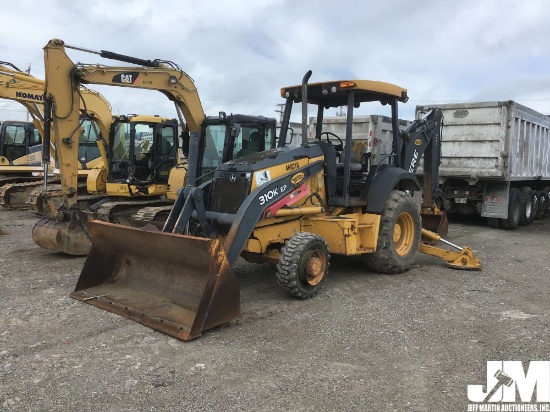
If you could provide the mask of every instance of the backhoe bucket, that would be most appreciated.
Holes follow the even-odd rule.
[[[238,316],[240,312],[240,293],[238,284],[220,241],[136,228],[92,220],[90,229],[92,246],[74,292],[71,297],[128,318],[182,340],[189,340],[200,336],[204,330],[220,325]]]
[[[87,224],[81,220],[87,218],[79,218],[75,211],[69,221],[58,221],[50,219],[43,219],[37,222],[32,230],[32,239],[40,247],[71,255],[82,256],[87,255],[91,247],[91,243],[88,234]]]
[[[426,229],[432,232],[436,233],[442,237],[446,237],[448,233],[449,223],[446,212],[437,210],[436,212],[421,212],[422,228]]]

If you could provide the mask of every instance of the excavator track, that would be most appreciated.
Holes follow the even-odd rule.
[[[25,202],[28,209],[36,214],[43,215],[46,211],[47,207],[44,205],[48,202],[52,203],[55,206],[50,206],[50,210],[54,210],[59,208],[63,201],[62,186],[59,184],[53,184],[48,186],[47,192],[41,186],[37,187],[28,193]],[[88,196],[86,191],[87,187],[85,182],[79,182],[78,187],[77,185],[79,203],[83,202],[84,203],[90,204],[100,197],[94,196]]]
[[[43,184],[43,180],[34,180],[34,181],[7,183],[0,187],[0,205],[5,208],[11,210],[27,209],[29,206],[26,202],[28,195],[35,189]],[[57,179],[52,179],[47,182],[49,183],[54,184],[61,182]]]
[[[139,210],[132,217],[135,221],[150,222],[164,222],[167,218],[172,208],[172,204],[168,206],[150,207],[146,207]]]
[[[145,208],[154,208],[171,207],[172,201],[165,199],[147,199],[145,200],[138,200],[110,201],[99,204],[99,207],[95,213],[95,218],[106,222],[119,223],[132,225],[131,221],[136,213]]]

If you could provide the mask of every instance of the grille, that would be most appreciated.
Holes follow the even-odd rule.
[[[224,173],[223,175],[214,179],[214,183],[212,189],[211,203],[209,206],[209,210],[222,213],[235,214],[238,210],[248,195],[250,190],[250,178],[238,174]],[[231,174],[233,177],[234,181],[232,181]]]

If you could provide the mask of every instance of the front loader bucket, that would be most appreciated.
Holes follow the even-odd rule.
[[[32,230],[32,239],[40,247],[71,255],[82,256],[87,255],[91,247],[91,243],[88,234],[87,223],[84,222],[74,214],[69,221],[58,221],[50,219],[43,219],[37,222]]]
[[[204,330],[220,325],[238,316],[240,312],[240,294],[238,283],[228,262],[219,240],[214,240],[141,229],[93,220],[90,227],[92,247],[71,297],[128,318],[182,340],[189,340],[200,336]]]

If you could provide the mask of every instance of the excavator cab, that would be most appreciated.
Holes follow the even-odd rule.
[[[113,122],[110,143],[110,165],[108,179],[108,183],[120,183],[146,186],[152,183],[167,183],[170,171],[177,163],[178,140],[177,135],[177,121],[151,116],[123,116],[118,118]]]
[[[17,160],[26,156],[31,153],[37,152],[41,151],[41,139],[38,131],[32,122],[16,121],[4,121],[0,127],[0,156],[6,159],[10,164],[18,164]],[[41,164],[39,160],[36,164]]]

